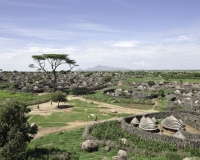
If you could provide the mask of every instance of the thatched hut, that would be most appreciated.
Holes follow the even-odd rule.
[[[164,119],[161,123],[162,127],[164,127],[166,129],[173,131],[177,131],[181,129],[184,129],[184,125],[176,118],[172,115]]]
[[[181,131],[181,130],[177,131],[173,136],[173,137],[181,139],[186,139],[186,138]]]
[[[152,121],[155,123],[158,123],[157,119],[154,117],[152,117]]]
[[[134,117],[131,122],[131,124],[135,125],[133,126],[138,126],[140,122],[139,121],[136,117]]]
[[[140,128],[143,130],[148,131],[154,131],[158,130],[158,127],[157,126],[151,118],[148,117],[144,119],[144,120],[140,122],[139,127]]]

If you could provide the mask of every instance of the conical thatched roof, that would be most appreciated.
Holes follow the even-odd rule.
[[[173,136],[173,137],[181,139],[186,139],[186,137],[182,134],[180,130],[176,132]]]
[[[145,118],[144,115],[140,120],[141,123]]]
[[[152,117],[152,121],[155,123],[157,123],[157,119],[154,117]]]
[[[138,119],[135,117],[134,117],[131,122],[131,124],[139,124],[140,123]]]
[[[172,115],[164,119],[161,123],[161,125],[165,128],[171,129],[174,130],[178,130],[185,127],[184,126],[184,125],[176,118]]]
[[[158,129],[157,125],[151,120],[153,119],[151,119],[148,117],[146,118],[142,121],[140,122],[139,127],[140,128],[146,131],[153,131]]]

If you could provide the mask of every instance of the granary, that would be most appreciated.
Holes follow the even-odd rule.
[[[140,122],[139,121],[136,117],[134,117],[131,122],[131,124],[135,125],[133,126],[138,126]]]
[[[142,118],[141,117],[140,122],[142,122],[145,118],[143,115]]]
[[[155,123],[158,123],[157,119],[154,117],[152,117],[152,121]]]
[[[166,129],[173,131],[177,131],[181,129],[184,129],[184,125],[176,118],[172,115],[164,119],[161,123],[162,127],[164,127]]]
[[[181,131],[181,130],[177,131],[173,136],[173,137],[181,139],[186,139],[186,138]]]
[[[143,130],[148,131],[156,131],[158,128],[156,124],[155,123],[151,118],[148,117],[146,118],[140,122],[139,127],[140,128]]]

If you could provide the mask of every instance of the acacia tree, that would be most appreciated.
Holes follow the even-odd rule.
[[[0,159],[2,158],[8,160],[14,159],[17,160],[25,159],[27,143],[31,141],[32,138],[33,140],[33,135],[37,133],[38,128],[37,125],[30,125],[28,122],[28,116],[25,115],[29,112],[30,112],[30,108],[27,108],[27,105],[14,100],[10,101],[0,105]]]
[[[78,66],[75,60],[71,60],[68,56],[67,54],[44,54],[42,55],[33,55],[32,57],[34,61],[38,64],[38,67],[35,67],[34,64],[30,64],[29,67],[33,68],[37,68],[37,69],[45,72],[46,76],[50,79],[53,86],[53,90],[55,93],[56,88],[57,78],[57,74],[56,70],[60,65],[64,64],[68,64],[70,69],[65,72],[69,72],[76,66]],[[51,71],[48,71],[46,67],[46,62],[50,63]]]
[[[59,107],[59,103],[62,102],[67,102],[68,101],[66,97],[66,94],[65,94],[60,91],[56,91],[56,92],[52,94],[51,99],[53,102],[58,102],[58,109]]]

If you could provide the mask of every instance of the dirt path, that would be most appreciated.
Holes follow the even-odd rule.
[[[157,112],[159,112],[153,109],[149,110],[145,110],[135,109],[127,108],[112,104],[105,103],[101,102],[97,102],[92,100],[86,100],[85,98],[77,96],[68,96],[68,98],[69,100],[78,99],[83,101],[92,102],[95,104],[99,104],[98,105],[97,107],[101,108],[98,110],[105,112],[109,112],[110,114],[111,110],[114,110],[118,112],[116,113],[122,113],[143,114]],[[102,109],[101,109],[102,107],[107,107]]]
[[[85,98],[78,96],[67,96],[68,100],[79,99],[79,100],[89,102],[87,103],[93,102],[94,104],[98,104],[97,109],[98,107],[100,111],[108,113],[111,113],[111,111],[116,111],[117,113],[121,113],[138,114],[143,114],[155,112],[159,112],[153,109],[149,110],[143,110],[126,108],[112,104],[102,103],[103,102],[98,102],[91,100],[86,100]],[[63,131],[70,130],[82,127],[84,127],[89,124],[92,124],[97,123],[97,122],[91,121],[84,121],[86,122],[80,121],[76,121],[74,122],[69,122],[68,121],[67,126],[57,127],[43,127],[45,128],[39,127],[39,129],[37,135],[35,135],[35,138],[38,138],[46,135],[52,133]],[[43,103],[39,105],[40,109],[40,111],[37,107],[37,105],[29,106],[31,109],[31,110],[30,114],[33,115],[30,119],[35,115],[41,115],[46,116],[44,115],[49,115],[55,112],[72,112],[72,108],[57,109],[57,104],[55,103],[54,102],[51,106],[50,102],[46,102],[48,103]],[[121,118],[113,118],[109,120],[118,119],[123,119]],[[67,105],[67,103],[59,103],[62,105]],[[99,122],[103,122],[101,121],[97,121]]]
[[[155,98],[151,100],[153,101],[151,102],[154,102],[154,104],[151,110],[155,110],[154,109],[158,104],[157,100]]]

